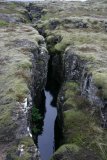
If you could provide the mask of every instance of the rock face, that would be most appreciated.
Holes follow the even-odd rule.
[[[103,120],[100,121],[102,122],[104,127],[105,127],[104,118],[102,115],[104,113],[106,114],[106,112],[102,112],[102,108],[104,108],[104,102],[96,94],[98,90],[92,80],[92,75],[87,73],[85,69],[86,69],[87,63],[79,57],[71,47],[69,47],[65,52],[63,56],[64,61],[63,61],[65,76],[65,81],[59,94],[58,101],[58,110],[59,126],[63,125],[62,126],[62,129],[60,126],[60,130],[61,128],[63,132],[63,139],[61,143],[63,144],[54,154],[52,158],[52,160],[68,159],[72,159],[79,160],[84,159],[84,160],[88,159],[93,160],[91,159],[101,160],[102,158],[100,154],[99,152],[98,154],[98,149],[96,144],[91,145],[92,142],[93,144],[93,139],[90,139],[92,135],[96,137],[97,138],[103,134],[92,127],[90,127],[91,123],[95,123],[94,119],[92,117],[98,109],[100,113],[99,118]],[[98,137],[94,135],[99,134]],[[81,110],[85,110],[83,111],[81,113]],[[89,117],[89,121],[87,120]],[[63,115],[61,113],[62,111]],[[103,142],[103,137],[102,140]]]
[[[32,159],[33,160],[40,160],[40,154],[38,150],[33,141],[30,126],[30,119],[31,119],[30,115],[33,104],[33,98],[36,92],[36,97],[39,102],[39,95],[43,89],[46,82],[47,74],[47,70],[48,58],[49,58],[44,39],[30,24],[24,24],[24,22],[28,21],[27,17],[23,17],[26,16],[22,14],[25,9],[24,5],[22,3],[22,7],[19,3],[4,3],[0,2],[0,17],[1,17],[0,24],[0,40],[1,38],[0,47],[0,77],[1,75],[0,83],[0,87],[1,91],[0,96],[0,151],[0,160],[21,159],[28,160]],[[18,17],[22,17],[26,21],[23,21]],[[10,12],[13,7],[12,13]],[[17,11],[17,16],[16,14]]]
[[[65,74],[65,79],[66,81],[70,81],[73,80],[77,82],[78,80],[78,82],[80,81],[82,76],[82,72],[84,68],[85,64],[84,60],[82,61],[78,55],[75,55],[77,54],[73,51],[72,47],[68,47],[70,48],[66,49],[64,56],[64,60]]]
[[[46,45],[45,44],[41,44],[40,47],[33,51],[33,61],[32,76],[32,96],[35,100],[35,104],[37,105],[41,105],[40,104],[42,98],[41,95],[42,97],[42,92],[46,84],[47,78],[47,70],[49,57],[48,52],[46,49]]]
[[[26,8],[28,11],[30,20],[33,22],[36,22],[41,19],[43,13],[44,14],[46,13],[44,12],[43,11],[43,6],[42,5],[38,7],[36,4],[34,4],[30,3]]]
[[[103,111],[105,107],[106,101],[102,100],[101,99],[101,98],[97,96],[98,89],[95,85],[93,81],[93,76],[91,72],[90,74],[87,70],[87,62],[83,60],[77,55],[76,56],[75,50],[73,53],[72,48],[73,47],[68,47],[70,48],[66,49],[64,56],[64,60],[65,64],[64,62],[65,70],[65,81],[72,81],[79,82],[81,87],[81,95],[85,97],[87,99],[88,99],[91,104],[92,109],[93,107],[93,112],[96,108],[96,106],[100,108],[101,112],[102,124],[104,126],[106,126],[106,112],[104,113]]]

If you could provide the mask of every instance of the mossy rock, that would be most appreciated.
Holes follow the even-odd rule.
[[[65,144],[67,145],[62,145],[54,154],[51,159],[52,160],[62,160],[60,159],[66,160],[70,160],[68,159],[73,160],[88,160],[86,159],[91,160],[101,160],[100,155],[95,153],[91,150],[84,148],[79,148],[77,145],[73,144]]]
[[[102,128],[98,126],[94,117],[90,115],[89,116],[89,112],[85,112],[77,110],[72,109],[64,112],[64,120],[63,137],[64,135],[63,143],[65,144],[69,143],[70,144],[74,144],[81,148],[89,149],[90,150],[94,153],[99,155],[100,158],[105,160],[105,157],[107,157],[106,150],[107,149],[106,144],[106,140],[107,136],[105,136]]]
[[[65,152],[66,149],[67,151],[67,149],[71,151],[76,153],[77,152],[81,149],[76,145],[74,144],[66,144],[64,145],[63,145],[60,147],[59,148],[55,153],[55,154],[59,154],[63,152]]]
[[[0,20],[0,27],[5,27],[9,25],[9,23],[3,20]]]
[[[28,160],[32,158],[32,154],[30,153],[32,150],[32,146],[34,149],[34,146],[35,148],[34,143],[31,137],[24,137],[19,140],[17,140],[17,141],[14,145],[13,143],[13,147],[10,148],[7,152],[6,160],[9,160],[11,159],[14,160],[12,159],[17,160]],[[20,149],[22,146],[23,153],[21,153]]]
[[[64,87],[65,93],[64,91],[65,100],[63,106],[64,111],[67,110],[73,109],[77,109],[81,110],[81,109],[85,111],[85,110],[89,110],[90,106],[90,104],[88,100],[84,97],[81,96],[79,83],[72,81],[70,82],[66,82]]]
[[[69,155],[67,155],[67,151],[68,153],[69,151],[70,155],[74,156],[74,154],[78,152],[80,149],[79,147],[74,144],[65,144],[67,145],[63,145],[60,147],[59,148],[54,154],[52,158],[50,159],[52,160],[56,160],[56,159],[60,160],[58,159],[63,158],[65,160],[65,156],[67,158],[67,157],[70,158],[71,158],[71,156],[69,157]],[[72,153],[70,153],[70,152],[71,152]],[[68,159],[66,159],[66,160],[67,160]]]
[[[30,147],[34,145],[33,139],[32,138],[27,136],[28,137],[24,137],[19,140],[19,144],[21,144],[25,145],[26,149],[28,147]]]
[[[93,74],[95,84],[99,90],[101,94],[100,94],[102,99],[103,99],[107,100],[107,73],[106,72],[104,73],[105,72],[99,73],[98,72]]]

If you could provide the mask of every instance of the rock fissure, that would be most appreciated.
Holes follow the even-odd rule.
[[[48,52],[45,52],[45,54],[42,54],[42,59],[43,61],[43,56],[45,60],[43,64],[38,64],[38,59],[34,57],[33,66],[34,66],[33,71],[33,79],[32,77],[33,83],[32,87],[33,105],[35,109],[35,107],[37,108],[39,112],[42,117],[39,122],[38,120],[32,123],[32,120],[31,121],[31,128],[33,135],[33,138],[36,144],[38,145],[38,137],[43,131],[44,126],[44,122],[43,122],[45,117],[46,111],[45,104],[45,97],[44,90],[48,91],[53,95],[53,99],[51,103],[54,106],[56,106],[57,102],[57,99],[59,91],[63,82],[64,73],[63,68],[63,66],[62,55],[51,55],[51,53],[49,57]],[[59,144],[60,139],[58,139],[56,137],[56,136],[57,133],[58,136],[58,132],[59,132],[57,127],[56,127],[55,128],[55,132],[57,132],[56,134],[55,133],[55,142],[57,140],[56,144],[55,143],[55,148],[57,148]],[[40,67],[41,69],[40,75],[37,76],[37,70],[39,70],[40,72]],[[57,116],[57,121],[54,123],[57,123],[56,126],[57,126],[58,122],[59,124],[59,120]],[[35,131],[33,130],[32,129],[33,128],[34,128],[37,127]],[[40,59],[41,54],[39,57],[39,61]],[[41,65],[39,66],[37,68],[37,65]],[[45,70],[44,72],[44,68],[45,66]],[[39,80],[37,79],[38,76]],[[55,124],[53,124],[53,125],[54,126]],[[62,128],[61,126],[60,129]],[[60,132],[61,134],[61,129]],[[32,115],[31,118],[32,119]],[[59,136],[61,136],[60,134]],[[47,152],[46,154],[48,154]],[[38,82],[39,81],[39,84]]]
[[[41,2],[25,4],[26,3],[4,3],[0,2],[0,16],[2,20],[0,20],[0,35],[3,40],[0,44],[0,58],[1,66],[0,70],[2,86],[1,84],[0,103],[0,114],[1,118],[0,127],[0,159],[2,154],[3,160],[18,159],[31,160],[40,159],[40,154],[34,143],[37,144],[38,136],[42,134],[44,129],[44,121],[47,111],[45,104],[47,101],[47,96],[54,99],[49,104],[53,106],[57,106],[58,115],[55,121],[55,146],[56,150],[52,157],[52,160],[68,159],[83,160],[107,160],[107,147],[106,142],[107,138],[106,134],[107,122],[107,96],[106,92],[107,88],[106,77],[107,77],[106,68],[106,43],[107,39],[106,32],[106,6],[106,1],[95,3],[90,1],[85,3],[73,2]],[[8,142],[8,147],[4,144]]]
[[[93,114],[98,106],[100,110],[100,114],[102,121],[103,128],[104,127],[106,127],[106,122],[104,108],[103,102],[97,95],[98,90],[93,82],[92,75],[92,73],[88,73],[86,68],[87,66],[87,61],[83,60],[73,51],[72,47],[66,49],[65,53],[63,55],[62,51],[57,53],[58,54],[53,53],[53,50],[51,54],[51,49],[52,45],[56,44],[60,42],[62,38],[60,40],[57,40],[57,36],[53,38],[56,39],[50,43],[50,42],[47,41],[48,50],[50,51],[50,58],[49,62],[53,67],[52,76],[51,78],[55,79],[55,81],[59,83],[63,79],[65,82],[66,83],[68,82],[79,83],[80,87],[80,90],[81,94],[80,98],[85,98],[85,101],[89,102],[91,105],[91,111]],[[60,92],[57,96],[59,95],[57,103],[58,103],[57,110],[58,108],[58,115],[56,121],[56,126],[62,130],[63,130],[64,123],[63,120],[63,109],[61,108],[64,108],[62,102],[64,103],[64,97],[62,91],[63,90],[62,88]],[[45,31],[42,27],[40,31],[38,28],[37,28],[39,32],[41,35],[46,37]],[[63,144],[63,140],[57,145],[56,143],[56,148]],[[57,134],[56,133],[57,137],[56,139],[61,136],[62,133],[58,134],[60,135]],[[60,63],[62,66],[61,71],[60,68]],[[57,76],[55,75],[61,75],[60,78]],[[63,84],[61,88],[65,87],[64,86]],[[34,20],[37,22],[38,20],[39,19]],[[39,18],[40,20],[40,17]]]

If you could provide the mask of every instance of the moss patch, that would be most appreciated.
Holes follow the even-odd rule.
[[[32,156],[30,152],[32,149],[33,146],[34,148],[34,143],[32,138],[27,136],[28,137],[24,137],[19,140],[16,140],[18,141],[14,144],[13,145],[7,152],[7,158],[10,158],[16,160],[27,160],[31,159]],[[23,149],[23,154],[21,154],[20,149],[21,145]]]
[[[91,109],[90,104],[84,97],[81,97],[80,92],[80,88],[79,83],[71,81],[72,82],[66,82],[63,89],[64,91],[64,96],[63,111],[64,109],[63,116],[64,120],[63,133],[63,138],[62,143],[66,145],[67,144],[72,145],[72,144],[77,146],[81,149],[80,150],[77,155],[81,154],[80,158],[81,160],[84,156],[84,154],[88,156],[89,153],[90,155],[90,156],[106,160],[106,156],[107,158],[105,147],[106,149],[106,140],[105,142],[106,136],[103,134],[106,133],[99,125],[99,121],[97,116],[96,118],[96,115],[92,115],[91,113]],[[61,157],[59,156],[66,157],[67,157],[68,153],[67,155],[68,152],[62,149],[63,147],[63,145],[60,151],[60,147],[57,153],[57,151],[56,151],[53,157],[53,159],[56,159],[56,157]],[[74,152],[70,151],[70,155],[76,158]],[[88,152],[93,151],[90,153]],[[97,155],[98,157],[95,156]]]
[[[9,25],[9,23],[5,21],[1,20],[0,21],[0,27],[4,27]]]
[[[25,145],[26,149],[28,147],[32,147],[30,146],[34,145],[33,139],[30,137],[25,137],[21,139],[19,143],[20,144],[21,144]]]
[[[97,73],[92,76],[94,76],[94,80],[96,85],[99,89],[101,93],[100,95],[101,95],[103,99],[107,99],[107,73],[105,72],[106,73],[102,72],[104,73]]]

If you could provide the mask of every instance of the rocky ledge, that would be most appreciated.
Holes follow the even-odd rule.
[[[38,31],[33,28],[29,23],[29,19],[27,14],[27,10],[25,8],[25,4],[21,3],[12,3],[0,2],[0,160],[20,159],[27,160],[40,160],[40,154],[38,150],[33,141],[30,126],[30,122],[31,116],[30,116],[33,105],[33,98],[34,92],[39,93],[38,88],[42,90],[44,84],[46,80],[47,74],[47,70],[48,54],[45,43],[43,37],[39,35]],[[39,72],[41,68],[42,72]],[[35,91],[33,90],[35,85]]]

